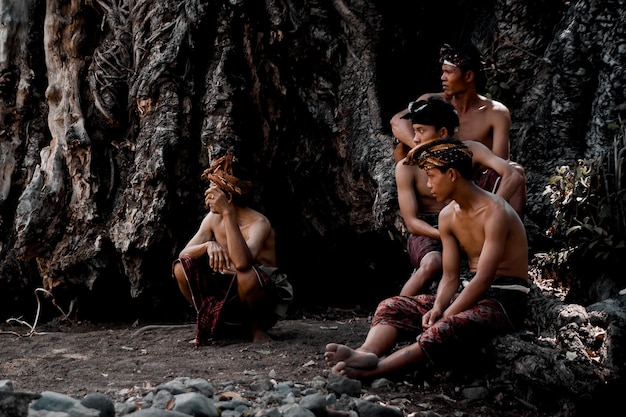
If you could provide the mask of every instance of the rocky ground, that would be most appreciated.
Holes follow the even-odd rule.
[[[103,393],[115,401],[123,401],[132,396],[143,395],[158,385],[180,377],[203,378],[216,385],[232,382],[245,385],[258,380],[305,382],[328,377],[328,370],[322,357],[327,342],[337,342],[357,347],[367,334],[370,317],[353,312],[328,309],[322,314],[304,315],[279,322],[271,332],[274,341],[266,344],[252,344],[242,340],[219,341],[211,345],[197,348],[190,342],[194,337],[193,324],[172,326],[144,323],[70,323],[42,325],[29,335],[25,326],[0,324],[0,379],[12,380],[14,391],[38,393],[44,391],[52,391],[80,399],[88,394]],[[541,416],[541,412],[488,379],[469,377],[457,377],[447,374],[434,374],[426,378],[416,374],[400,376],[389,384],[376,388],[366,384],[363,388],[363,394],[379,395],[381,403],[399,407],[408,416],[429,412],[453,416]]]

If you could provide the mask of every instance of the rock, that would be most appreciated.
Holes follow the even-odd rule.
[[[115,417],[115,407],[113,401],[107,396],[103,394],[99,393],[93,393],[85,396],[80,402],[83,406],[88,408],[98,410],[99,412],[99,417]]]
[[[198,393],[185,393],[183,394],[179,394],[175,396],[175,402],[173,410],[179,412],[197,417],[219,417],[219,413],[214,404],[210,399],[203,395]]]
[[[19,392],[14,392],[7,389],[0,389],[0,416],[7,417],[23,417],[28,413],[29,403],[35,399],[38,399],[41,395],[35,394]],[[12,387],[12,383],[8,385]]]
[[[362,389],[362,385],[360,381],[352,379],[330,373],[328,379],[328,390],[335,393],[339,395],[344,394],[355,396],[359,395]]]

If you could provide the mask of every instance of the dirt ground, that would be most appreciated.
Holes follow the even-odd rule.
[[[13,381],[14,390],[25,392],[55,391],[77,398],[96,392],[105,393],[118,402],[136,394],[141,395],[161,383],[180,377],[204,378],[217,385],[226,381],[243,382],[270,378],[280,381],[307,382],[318,376],[328,376],[328,371],[323,358],[325,344],[332,341],[356,347],[363,341],[369,327],[369,318],[344,312],[323,316],[301,317],[278,322],[270,333],[274,340],[266,344],[254,344],[241,340],[220,341],[213,345],[196,348],[190,341],[195,337],[193,324],[174,327],[152,327],[144,323],[120,324],[67,323],[62,325],[49,323],[36,328],[37,333],[24,337],[29,328],[0,323],[0,378]],[[491,398],[475,402],[466,402],[460,395],[458,385],[448,384],[444,377],[440,383],[425,386],[408,379],[395,381],[395,387],[382,390],[364,386],[367,392],[379,395],[382,401],[401,407],[407,416],[426,409],[428,404],[434,412],[445,415],[489,416],[539,416],[538,412],[514,399]]]

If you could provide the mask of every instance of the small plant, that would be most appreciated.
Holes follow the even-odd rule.
[[[608,125],[610,129],[617,131],[612,148],[607,153],[594,158],[577,160],[573,166],[562,166],[557,169],[556,175],[552,176],[544,192],[550,198],[550,202],[555,208],[554,222],[546,232],[549,236],[563,243],[564,248],[556,250],[552,258],[559,266],[568,266],[570,271],[575,271],[579,281],[596,278],[598,274],[620,272],[612,278],[623,281],[623,269],[626,265],[626,171],[626,123],[620,120],[619,124]]]

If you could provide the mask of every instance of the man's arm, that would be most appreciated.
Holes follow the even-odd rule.
[[[473,141],[464,142],[473,153],[473,162],[492,169],[499,174],[501,178],[499,187],[496,194],[508,201],[515,193],[518,188],[523,185],[524,179],[520,173],[507,161],[499,157],[489,150],[486,146],[479,142]]]
[[[179,254],[179,256],[187,255],[194,259],[199,258],[206,254],[209,242],[212,240],[213,236],[211,225],[211,219],[212,213],[208,213],[204,218],[198,230]]]
[[[236,209],[221,189],[217,187],[212,187],[206,193],[214,196],[210,201],[212,210],[219,214],[221,217],[222,226],[226,235],[227,252],[233,267],[238,271],[248,270],[253,264],[259,255],[267,238],[271,232],[271,226],[268,220],[263,216],[250,216],[247,234],[249,239],[245,240],[240,228]]]
[[[503,104],[492,99],[492,107],[490,117],[493,133],[493,143],[492,152],[499,157],[508,161],[510,158],[510,133],[511,118],[509,109]]]
[[[492,283],[499,265],[502,259],[509,227],[509,223],[506,215],[505,202],[501,200],[497,202],[492,203],[488,211],[482,215],[480,221],[484,221],[484,231],[485,237],[480,254],[474,277],[455,300],[447,309],[444,313],[444,317],[457,314],[475,305],[485,292],[488,290]],[[443,254],[445,255],[446,248],[444,245]]]
[[[439,239],[439,230],[418,217],[419,213],[418,193],[416,181],[416,174],[415,170],[420,169],[416,166],[406,165],[401,160],[396,166],[395,171],[399,208],[405,224],[409,233],[416,235],[428,236],[432,238]]]
[[[424,314],[422,318],[422,327],[426,329],[445,316],[445,311],[449,306],[453,296],[458,290],[460,283],[460,262],[461,256],[459,244],[451,232],[450,226],[451,218],[450,204],[439,213],[439,228],[443,247],[442,254],[442,258],[443,274],[438,286],[433,308]]]
[[[264,221],[260,218],[250,225],[248,231],[248,240],[244,239],[235,216],[228,214],[224,216],[225,231],[227,236],[228,248],[228,252],[232,262],[236,270],[241,271],[249,269],[258,257],[265,241],[271,232],[271,228],[268,222]]]
[[[408,111],[407,107],[393,116],[390,122],[393,136],[399,141],[404,144],[411,150],[415,145],[413,141],[415,134],[413,130],[411,119],[401,119]],[[437,93],[425,93],[418,97],[416,101],[424,100],[433,95],[437,95]]]
[[[405,109],[400,112],[396,113],[392,118],[390,122],[391,127],[393,136],[400,142],[407,146],[410,149],[414,147],[413,139],[415,135],[413,130],[411,121],[408,119],[401,119],[409,110]]]

